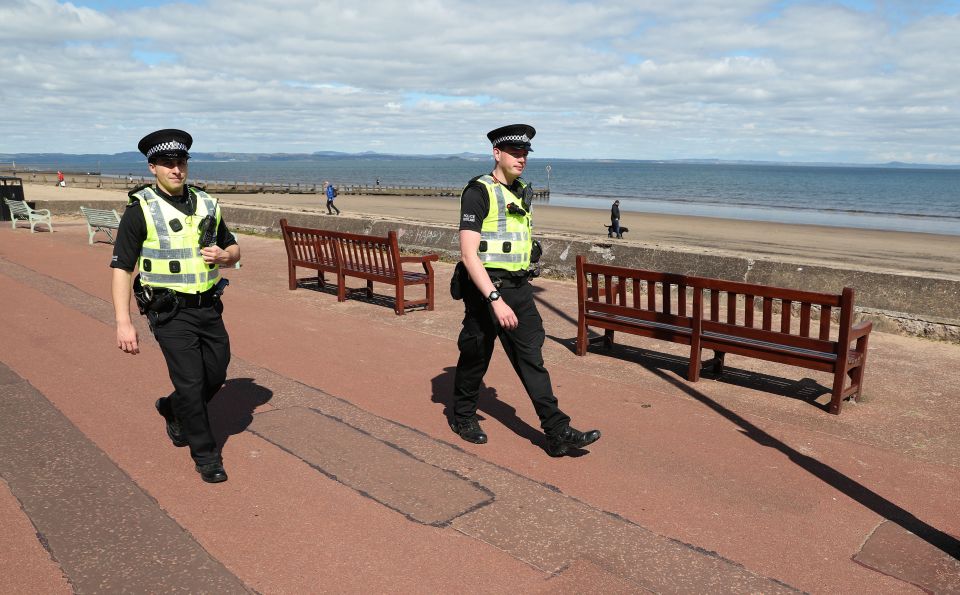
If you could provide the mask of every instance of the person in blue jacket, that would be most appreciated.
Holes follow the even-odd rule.
[[[340,211],[333,202],[335,198],[337,193],[333,185],[327,181],[324,181],[325,190],[326,198],[326,203],[328,214],[333,214],[333,211],[336,211],[336,214],[339,215]]]

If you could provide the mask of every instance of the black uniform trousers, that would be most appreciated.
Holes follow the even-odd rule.
[[[552,435],[569,425],[570,418],[559,409],[558,402],[553,392],[549,374],[544,365],[542,351],[545,335],[542,320],[533,297],[533,289],[527,278],[504,278],[499,291],[504,302],[512,308],[519,321],[517,328],[510,330],[503,329],[495,319],[492,308],[472,282],[464,282],[463,293],[465,315],[458,343],[460,354],[455,375],[453,412],[457,420],[469,419],[476,414],[480,387],[493,353],[496,338],[499,338],[505,352],[518,375],[533,404],[542,428],[547,435]]]
[[[213,306],[196,308],[180,308],[172,318],[156,327],[154,333],[166,361],[170,378],[175,390],[168,398],[168,406],[181,425],[182,436],[189,444],[191,455],[198,466],[221,461],[220,451],[210,426],[207,409],[208,403],[224,383],[230,358],[229,338],[221,317],[222,305],[218,300]]]

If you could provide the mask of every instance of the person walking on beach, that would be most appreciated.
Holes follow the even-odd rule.
[[[57,176],[58,181],[57,186],[60,187],[65,187],[65,178],[63,172],[59,170],[58,169]]]
[[[333,202],[337,194],[334,186],[329,181],[324,181],[326,199],[327,213],[332,215],[335,209],[337,215],[339,215],[340,211]]]
[[[182,130],[166,129],[147,134],[137,146],[145,156],[156,183],[137,187],[129,192],[129,202],[119,225],[111,266],[113,270],[112,294],[115,311],[117,346],[126,353],[139,354],[140,348],[137,331],[132,323],[129,308],[132,285],[141,313],[147,316],[150,327],[162,351],[174,389],[171,395],[156,400],[155,407],[164,420],[167,434],[175,447],[188,446],[197,471],[204,482],[215,483],[227,481],[220,450],[210,426],[208,404],[224,383],[230,358],[229,338],[221,317],[223,306],[220,298],[227,281],[220,278],[219,267],[233,265],[240,259],[240,249],[222,218],[218,201],[198,188],[186,184],[191,136]],[[137,277],[133,278],[134,268],[140,269]]]
[[[612,205],[611,210],[611,224],[610,231],[608,234],[608,238],[615,234],[617,238],[622,238],[622,234],[620,230],[620,219],[619,200],[615,200]]]
[[[581,432],[570,427],[570,418],[559,408],[542,355],[545,331],[533,297],[529,267],[534,250],[531,213],[533,189],[521,178],[536,130],[531,125],[517,124],[495,129],[486,135],[493,145],[494,170],[471,180],[462,191],[459,236],[462,266],[458,265],[460,289],[465,308],[463,327],[458,340],[459,356],[454,381],[451,429],[466,441],[479,444],[488,442],[476,416],[480,386],[492,356],[495,342],[498,337],[533,404],[546,438],[546,452],[555,458],[567,454],[571,448],[581,448],[599,440],[599,430]],[[540,255],[533,255],[534,263]]]

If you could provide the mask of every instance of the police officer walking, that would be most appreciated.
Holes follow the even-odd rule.
[[[192,137],[182,130],[166,129],[154,132],[142,138],[137,147],[146,157],[149,169],[155,177],[155,184],[140,186],[129,193],[129,202],[119,225],[111,266],[113,270],[112,291],[117,329],[117,346],[126,353],[139,354],[138,334],[130,318],[130,299],[132,287],[141,313],[147,316],[152,331],[163,353],[174,390],[169,396],[156,400],[155,407],[164,420],[167,433],[175,447],[188,446],[198,472],[204,481],[214,483],[227,481],[220,450],[210,427],[207,405],[224,383],[230,356],[229,338],[221,317],[223,306],[219,298],[227,282],[219,276],[219,266],[236,264],[240,257],[239,247],[221,217],[218,201],[200,189],[186,184]],[[139,268],[139,275],[133,279],[134,268]]]
[[[489,365],[497,336],[530,397],[547,438],[547,454],[557,457],[567,454],[570,448],[582,448],[600,439],[599,430],[581,432],[570,427],[570,418],[560,410],[541,353],[545,335],[542,321],[534,301],[529,269],[533,250],[531,211],[533,190],[521,177],[535,132],[533,126],[518,124],[497,128],[486,135],[493,145],[494,171],[471,180],[462,192],[459,240],[462,261],[466,274],[459,277],[465,308],[463,327],[458,342],[460,352],[454,383],[452,430],[466,441],[479,444],[488,442],[476,416],[480,385]]]

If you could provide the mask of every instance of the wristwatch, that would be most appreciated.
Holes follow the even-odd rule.
[[[499,292],[497,290],[493,290],[486,298],[487,301],[492,303],[493,302],[499,300],[501,296]]]

